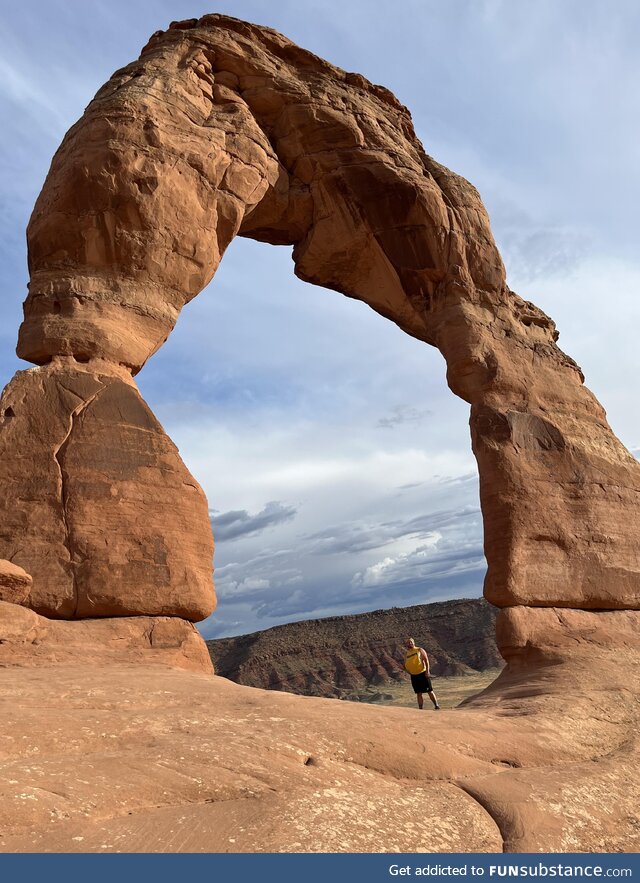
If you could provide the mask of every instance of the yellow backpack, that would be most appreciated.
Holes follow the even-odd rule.
[[[416,675],[426,671],[426,665],[425,665],[421,655],[420,648],[416,647],[407,650],[405,655],[404,668],[411,674]]]

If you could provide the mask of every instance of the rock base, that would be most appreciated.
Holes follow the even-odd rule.
[[[172,616],[200,622],[216,607],[212,575],[213,540],[205,495],[184,464],[176,448],[142,398],[132,378],[120,367],[57,358],[46,366],[18,372],[0,396],[0,556],[27,570],[33,583],[24,604],[47,618],[70,620],[104,617]],[[0,595],[0,599],[18,603],[18,599]]]
[[[0,602],[0,667],[21,667],[52,666],[72,663],[77,666],[100,666],[118,664],[163,665],[195,672],[213,673],[213,668],[205,642],[191,623],[175,617],[150,617],[146,616],[94,619],[75,621],[50,620],[16,604]]]
[[[640,612],[595,612],[517,608],[501,612],[498,635],[509,665],[493,685],[463,707],[435,712],[311,698],[241,686],[219,677],[143,664],[114,664],[114,654],[128,662],[139,658],[187,667],[190,626],[177,620],[148,618],[52,623],[11,604],[0,609],[0,652],[14,658],[14,667],[0,670],[0,786],[0,852],[640,852],[638,725],[640,718]],[[26,661],[15,666],[17,653]]]

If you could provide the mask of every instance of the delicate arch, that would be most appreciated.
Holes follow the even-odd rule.
[[[168,337],[182,308],[210,281],[229,242],[235,234],[292,246],[295,272],[302,279],[358,298],[417,338],[438,347],[446,359],[449,387],[471,405],[471,436],[479,467],[488,569],[484,593],[493,604],[603,608],[640,607],[640,565],[636,509],[640,484],[638,464],[611,432],[600,404],[584,385],[579,367],[558,348],[554,322],[510,290],[478,191],[427,155],[415,135],[409,113],[388,90],[330,65],[271,30],[213,14],[155,33],[137,61],[115,73],[62,141],[28,228],[31,282],[18,344],[18,355],[39,365],[57,365],[63,359],[134,374]]]

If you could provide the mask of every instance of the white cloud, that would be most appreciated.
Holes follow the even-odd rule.
[[[377,426],[381,428],[391,429],[402,424],[417,424],[421,423],[428,417],[433,415],[432,410],[418,408],[407,405],[396,405],[392,410],[391,414],[382,417],[377,421]]]
[[[240,584],[239,584],[238,588],[248,590],[258,590],[265,589],[270,587],[270,581],[265,579],[257,578],[247,578]]]
[[[354,587],[368,587],[384,585],[401,581],[408,568],[414,565],[416,561],[427,562],[442,538],[442,534],[435,532],[425,538],[425,542],[408,552],[400,553],[394,557],[389,556],[367,567],[364,571],[356,572],[352,578],[351,583]]]

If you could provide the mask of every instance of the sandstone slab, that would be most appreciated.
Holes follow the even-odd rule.
[[[212,673],[213,669],[205,643],[192,623],[173,617],[153,617],[143,616],[65,621],[48,619],[24,607],[0,601],[0,668],[44,667],[48,668],[63,664],[94,667],[112,664],[163,665],[197,672]]]
[[[99,656],[56,666],[0,669],[0,712],[4,723],[0,737],[0,849],[6,852],[426,852],[546,852],[639,851],[640,844],[638,740],[640,669],[640,613],[527,610],[504,613],[507,668],[492,687],[457,709],[423,713],[409,708],[369,706],[244,687],[219,677],[146,665],[104,664]],[[52,625],[75,633],[95,626],[85,621]]]

